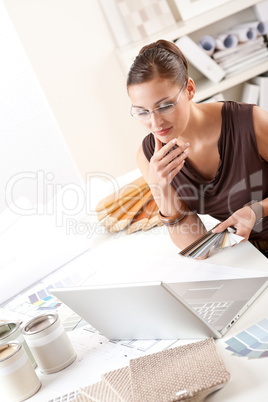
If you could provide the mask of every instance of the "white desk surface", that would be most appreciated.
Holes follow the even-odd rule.
[[[166,276],[180,277],[181,271],[190,272],[194,275],[201,263],[193,260],[189,266],[189,260],[178,256],[178,249],[171,241],[165,227],[151,229],[147,232],[138,232],[126,235],[125,231],[113,234],[107,234],[102,226],[96,223],[96,219],[93,215],[90,220],[88,228],[93,247],[88,251],[67,264],[68,272],[76,271],[78,267],[92,275],[89,280],[91,284],[157,280],[165,280]],[[83,331],[83,344],[78,344],[78,329],[67,333],[77,352],[77,358],[74,363],[60,372],[48,375],[42,374],[37,367],[37,373],[42,383],[42,388],[32,397],[28,400],[32,402],[67,401],[62,396],[98,381],[103,373],[127,365],[129,359],[135,357],[129,352],[124,363],[118,357],[119,346],[115,345],[111,357],[111,348],[108,348],[110,355],[105,357],[105,343],[109,342],[104,336],[100,339],[94,334],[91,338],[89,333]],[[227,369],[231,375],[231,380],[225,387],[207,398],[208,402],[213,401],[240,402],[267,401],[268,389],[267,373],[268,369],[268,358],[250,360],[245,357],[235,357],[227,350],[225,341],[235,335],[268,316],[268,288],[260,296],[249,309],[227,333],[222,339],[216,340],[216,346],[225,363]],[[232,271],[239,274],[241,268],[268,272],[268,260],[249,243],[241,243],[230,249],[225,249],[205,260],[206,267],[218,268],[221,273],[228,271],[229,267],[233,267]],[[138,170],[122,178],[121,185],[128,183],[141,175]],[[107,194],[104,188],[102,193],[93,188],[92,194],[101,198]],[[192,340],[181,340],[174,343],[178,346]],[[161,347],[170,346],[170,341],[162,342]],[[152,346],[150,353],[157,351]],[[100,350],[100,342],[104,348]]]
[[[143,272],[146,273],[146,265],[158,260],[162,262],[165,258],[170,262],[178,264],[178,268],[184,265],[185,259],[178,256],[178,248],[171,242],[165,227],[152,229],[146,233],[138,232],[127,235],[123,232],[115,234],[99,234],[93,236],[93,248],[88,252],[70,263],[75,266],[79,261],[90,269],[94,269],[96,273],[91,277],[91,283],[102,283],[105,276],[107,284],[112,281],[117,282],[117,276],[120,272],[120,278],[122,282],[142,279]],[[268,358],[250,359],[232,356],[231,352],[227,350],[225,341],[255,323],[268,316],[268,288],[253,304],[249,309],[228,332],[222,339],[216,340],[216,346],[225,363],[227,369],[231,375],[231,380],[225,387],[207,398],[208,402],[213,401],[240,402],[267,401],[268,389],[267,373],[268,369]],[[84,358],[81,363],[83,350],[77,351],[78,357],[72,365],[58,373],[47,375],[37,372],[42,382],[42,388],[36,395],[29,399],[31,402],[48,401],[82,387],[98,381],[101,374],[119,367],[117,362],[104,363],[102,369],[95,367],[96,361]],[[223,250],[207,259],[205,263],[264,271],[268,273],[268,260],[249,243],[243,243],[232,248]],[[76,339],[74,330],[70,335],[72,340]],[[162,267],[163,278],[165,276],[165,266]],[[184,342],[178,341],[178,346]],[[200,264],[196,261],[196,267]]]

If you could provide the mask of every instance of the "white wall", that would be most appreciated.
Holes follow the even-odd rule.
[[[129,114],[130,104],[125,85],[125,77],[115,51],[116,47],[113,37],[108,27],[99,2],[94,0],[4,0],[8,12],[20,38],[47,98],[56,119],[78,167],[83,176],[88,172],[103,172],[117,176],[136,168],[135,154],[146,132]]]

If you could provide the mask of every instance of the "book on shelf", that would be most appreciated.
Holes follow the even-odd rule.
[[[268,72],[256,77],[252,80],[254,84],[258,85],[260,89],[258,106],[259,105],[263,110],[268,111],[268,99],[267,95],[268,91]]]
[[[247,63],[253,63],[258,60],[260,60],[263,58],[268,57],[268,51],[266,47],[264,47],[264,48],[256,50],[237,59],[230,60],[223,63],[221,63],[221,67],[228,73],[228,72],[232,72],[240,68],[240,66],[245,66],[249,64]]]
[[[260,53],[253,55],[246,60],[243,60],[236,64],[232,66],[227,69],[225,69],[225,71],[227,75],[235,73],[237,73],[238,70],[243,70],[259,63],[265,60],[265,59],[268,60],[268,53],[267,49],[262,49],[265,50]]]
[[[217,61],[219,65],[223,68],[227,68],[243,60],[245,60],[249,57],[253,57],[256,54],[261,51],[264,53],[264,49],[267,53],[267,48],[265,44],[263,43],[253,48],[249,48],[245,50],[238,53],[233,54],[226,57]]]
[[[259,85],[254,84],[247,82],[246,82],[243,87],[242,98],[241,96],[241,101],[246,103],[255,104],[257,105],[259,100],[260,89]]]
[[[188,61],[196,68],[205,76],[210,80],[216,83],[220,82],[226,74],[224,70],[207,54],[204,52],[205,51],[188,36],[184,36],[175,41],[175,43],[184,54]]]
[[[237,47],[220,50],[215,51],[212,56],[214,60],[218,62],[227,60],[231,56],[243,54],[243,53],[249,51],[247,50],[252,50],[264,44],[264,40],[263,36],[260,36],[254,40],[239,44],[236,46]]]

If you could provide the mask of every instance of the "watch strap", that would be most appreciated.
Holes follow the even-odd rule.
[[[248,206],[249,207],[252,209],[256,216],[256,220],[255,224],[259,223],[263,218],[264,217],[264,213],[262,205],[257,201],[255,200],[253,200],[244,205],[244,207]]]

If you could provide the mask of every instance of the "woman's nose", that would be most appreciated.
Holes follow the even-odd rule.
[[[155,130],[161,128],[161,126],[163,123],[163,118],[159,115],[155,113],[151,113],[150,117],[150,121],[151,127]]]

